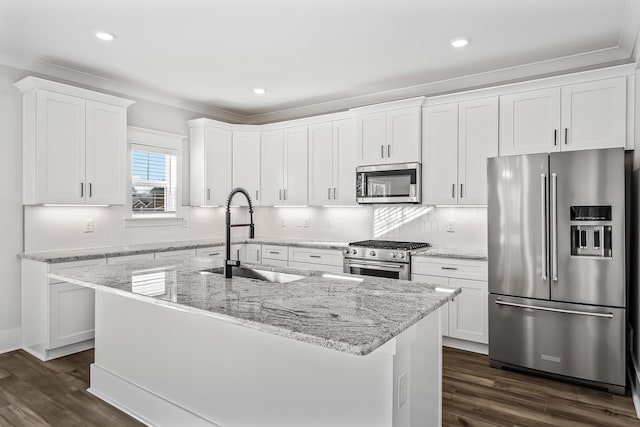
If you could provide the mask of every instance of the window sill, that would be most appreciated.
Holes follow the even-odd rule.
[[[185,218],[173,216],[168,216],[159,215],[157,216],[143,215],[140,216],[135,216],[127,218],[123,218],[123,225],[125,228],[136,227],[176,226],[182,226]]]

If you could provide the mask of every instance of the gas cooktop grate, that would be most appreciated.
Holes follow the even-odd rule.
[[[366,241],[361,241],[349,243],[349,246],[354,246],[371,248],[382,249],[405,250],[412,250],[432,246],[428,243],[422,242],[405,242],[397,241],[375,240],[364,240]]]

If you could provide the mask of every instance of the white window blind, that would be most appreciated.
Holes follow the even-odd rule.
[[[155,151],[148,147],[136,147],[131,149],[131,165],[132,189],[131,208],[133,213],[143,213],[147,214],[160,213],[175,213],[177,205],[177,155],[159,151]]]

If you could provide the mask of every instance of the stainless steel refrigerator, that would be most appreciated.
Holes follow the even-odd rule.
[[[626,206],[630,160],[623,149],[606,149],[490,158],[488,164],[489,356],[493,367],[509,367],[547,374],[602,387],[614,393],[625,393],[625,346],[628,228]]]

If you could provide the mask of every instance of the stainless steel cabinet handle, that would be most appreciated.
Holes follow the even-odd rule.
[[[255,192],[256,196],[255,194],[255,200],[257,201],[259,199],[258,195],[259,197],[259,192],[257,189]]]
[[[558,281],[558,260],[557,237],[557,174],[552,172],[551,177],[551,202],[550,200],[551,208],[551,272],[552,280],[556,282]]]
[[[240,251],[238,248],[236,251],[236,259],[239,260],[240,260]]]
[[[207,190],[207,200],[211,200],[210,199],[211,192],[209,188]]]
[[[383,264],[375,263],[377,264],[348,264],[348,267],[363,268],[372,269],[376,269],[376,267],[388,268],[397,269],[401,269],[405,267],[401,265]]]
[[[287,189],[283,189],[283,200],[287,200]]]
[[[328,193],[327,197],[329,201],[331,198],[331,188],[328,188]]]
[[[280,254],[280,252],[274,251],[269,251],[270,254]]]
[[[390,159],[391,155],[391,145],[387,145],[387,157],[389,157]]]
[[[558,130],[556,129],[554,129],[554,146],[557,146],[557,138]]]
[[[280,188],[279,193],[279,200],[282,200],[282,191]]]
[[[564,133],[565,145],[569,144],[568,143],[568,128],[566,128],[564,129]]]
[[[535,306],[523,304],[513,303],[496,300],[495,303],[501,305],[532,309],[537,310],[554,312],[570,314],[590,316],[597,317],[609,318],[613,318],[613,313],[596,313],[580,311],[560,309],[553,308],[549,307],[545,307]]]
[[[89,197],[92,197],[92,183],[89,183]]]
[[[84,183],[81,183],[80,187],[81,191],[81,192],[80,196],[83,197],[84,197]]]
[[[456,184],[454,184],[456,183],[452,184],[452,198],[455,198],[455,190]]]
[[[463,183],[461,183],[460,186],[460,190],[459,195],[460,193],[460,198],[463,198],[464,197],[463,188]]]
[[[458,268],[456,267],[447,267],[441,266],[441,269],[446,270],[458,270]]]
[[[335,186],[333,189],[333,199],[335,200],[337,198],[336,195],[337,190]]]
[[[310,258],[321,258],[321,256],[319,255],[309,255]]]
[[[547,187],[546,174],[540,174],[541,206],[541,245],[542,249],[541,260],[541,268],[542,272],[541,277],[542,280],[547,280],[548,276],[547,257],[548,257],[547,248],[547,207],[546,203],[547,197]]]
[[[215,252],[217,253],[211,253],[207,256],[216,256],[220,255],[220,252]]]
[[[381,158],[384,158],[384,145],[381,145]]]

